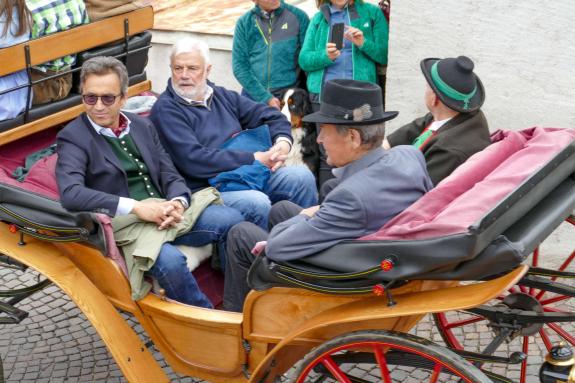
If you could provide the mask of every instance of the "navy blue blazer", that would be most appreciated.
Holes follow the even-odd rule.
[[[57,134],[57,147],[58,159],[56,167],[56,176],[63,208],[73,211],[90,211],[115,216],[120,196],[130,198],[126,174],[112,149],[104,137],[97,133],[90,123],[84,112]],[[138,148],[142,158],[148,168],[151,180],[156,187],[167,200],[179,196],[186,196],[191,202],[191,193],[161,144],[155,128],[149,120],[130,113],[124,113],[130,120],[130,134]]]

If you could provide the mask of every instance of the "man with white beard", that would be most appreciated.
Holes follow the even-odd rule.
[[[157,128],[161,140],[180,173],[184,176],[188,186],[192,191],[208,186],[208,180],[224,172],[234,171],[245,165],[252,165],[256,160],[272,172],[264,186],[256,190],[252,188],[230,191],[220,190],[225,204],[240,211],[248,221],[266,229],[269,212],[273,203],[287,199],[305,208],[318,204],[314,177],[306,166],[281,167],[291,148],[292,139],[290,123],[280,111],[262,103],[258,103],[208,81],[208,77],[212,67],[209,58],[209,47],[203,41],[187,38],[174,43],[170,57],[171,77],[167,87],[153,107],[150,117]],[[272,144],[269,150],[253,152],[249,148],[231,149],[221,147],[239,132],[260,127],[268,125]]]

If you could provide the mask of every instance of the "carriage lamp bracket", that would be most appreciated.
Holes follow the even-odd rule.
[[[381,296],[385,295],[387,299],[387,306],[390,307],[395,306],[397,303],[393,298],[391,291],[392,286],[397,282],[393,280],[391,281],[386,283],[382,283],[378,284],[373,287],[373,293],[377,296]]]
[[[24,234],[21,230],[19,233],[19,239],[18,246],[25,246],[26,244],[26,242],[24,240]]]
[[[248,362],[249,358],[248,359],[249,354],[251,351],[251,346],[249,342],[245,339],[242,339],[242,345],[244,349],[245,357],[245,362],[242,366],[242,372],[245,377],[245,378],[249,380],[251,375],[249,372],[248,368],[249,368]]]

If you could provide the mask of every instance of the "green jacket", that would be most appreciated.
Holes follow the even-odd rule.
[[[353,65],[353,79],[377,83],[376,63],[387,65],[388,41],[388,24],[381,10],[377,6],[357,0],[354,5],[349,7],[350,25],[363,31],[365,41],[361,49],[354,45],[352,49]],[[307,74],[307,87],[309,92],[320,94],[322,86],[325,68],[332,64],[326,52],[326,46],[330,33],[330,16],[329,5],[324,4],[310,22],[299,58],[299,65]]]
[[[161,248],[164,243],[169,242],[191,230],[197,220],[205,208],[212,204],[224,204],[215,188],[209,187],[201,190],[193,194],[189,208],[183,214],[184,220],[173,227],[163,230],[158,230],[155,223],[141,221],[135,214],[116,217],[112,219],[112,225],[117,246],[121,247],[127,266],[132,293],[132,299],[137,300],[144,298],[151,289],[151,284],[144,280],[144,273],[151,269],[156,260]],[[163,201],[160,199],[149,199],[157,201]]]
[[[309,23],[309,19],[305,12],[294,6],[287,4],[282,0],[280,7],[271,13],[270,17],[266,17],[260,8],[256,6],[239,18],[235,28],[232,51],[233,71],[235,77],[253,100],[266,103],[273,97],[271,91],[295,85],[297,80],[297,59]]]

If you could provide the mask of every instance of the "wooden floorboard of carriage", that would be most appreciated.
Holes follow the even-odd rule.
[[[7,131],[0,133],[0,144],[6,144],[27,136],[50,128],[74,119],[84,111],[84,107],[80,104],[45,117],[28,123]],[[128,92],[128,96],[131,97],[151,89],[151,81],[145,81],[129,87]]]

